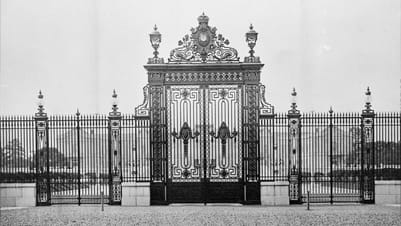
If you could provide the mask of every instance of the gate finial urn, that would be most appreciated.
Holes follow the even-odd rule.
[[[154,54],[153,58],[149,58],[148,60],[148,64],[159,64],[163,63],[163,59],[158,57],[159,52],[158,51],[159,46],[161,42],[161,34],[158,30],[157,26],[155,25],[154,24],[153,32],[149,34],[151,44],[154,49],[153,55]]]
[[[253,28],[254,28],[252,24],[250,24],[250,29],[246,34],[246,41],[250,49],[249,53],[250,55],[249,57],[245,57],[244,61],[248,63],[259,63],[260,61],[259,57],[255,57],[254,54],[255,51],[253,50],[256,45],[258,34]]]
[[[250,32],[249,30],[246,34],[246,42],[247,42],[250,49],[249,54],[250,52],[250,57],[254,57],[254,52],[253,48],[255,47],[257,39],[258,33],[253,29],[253,25],[251,23],[250,26]]]

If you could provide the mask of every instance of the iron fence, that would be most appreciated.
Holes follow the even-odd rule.
[[[38,149],[35,120],[33,116],[0,116],[0,182],[34,182],[39,178],[49,178],[50,203],[100,203],[100,192],[104,192],[106,199],[110,197],[111,169],[110,161],[109,118],[105,115],[58,115],[48,117],[48,133],[47,144]],[[300,115],[300,187],[301,201],[306,198],[307,191],[310,191],[311,202],[339,202],[360,201],[366,199],[366,192],[371,190],[372,183],[369,178],[370,172],[378,180],[401,180],[401,124],[400,113],[375,113],[373,120],[373,139],[364,141],[363,115],[356,113],[307,113]],[[148,117],[139,117],[132,115],[123,115],[121,119],[120,159],[121,165],[121,182],[151,182],[150,122]],[[289,121],[288,114],[282,113],[269,117],[261,117],[259,122],[260,140],[260,181],[288,181],[290,169]],[[365,150],[370,144],[373,148],[370,152]],[[39,168],[44,166],[48,167],[48,171]]]
[[[301,202],[305,200],[309,190],[311,202],[351,202],[369,200],[373,200],[374,180],[401,180],[401,134],[400,113],[376,113],[373,118],[373,135],[371,139],[365,140],[363,121],[363,115],[359,113],[329,113],[305,113],[300,116],[300,154],[296,157],[300,159],[300,186]],[[277,114],[272,117],[260,117],[260,144],[261,154],[260,158],[261,170],[260,181],[289,181],[289,173],[290,143],[291,135],[289,131],[289,114]],[[371,151],[368,147],[374,147]]]
[[[31,116],[1,116],[0,121],[0,174],[1,182],[9,182],[13,183],[17,182],[35,182],[35,172],[36,174],[34,157],[36,152],[35,139],[35,122]]]
[[[100,194],[103,190],[108,200],[109,187],[108,166],[108,141],[107,137],[108,127],[108,118],[104,115],[71,115],[63,116],[51,116],[48,121],[48,148],[49,160],[46,164],[49,165],[51,197],[51,203],[100,203]],[[45,156],[40,152],[43,150],[39,150],[40,156]]]
[[[284,113],[280,113],[273,116],[275,117],[261,118],[260,121],[260,162],[261,168],[260,181],[288,181],[288,167],[289,169],[288,160],[288,156],[289,152],[288,147],[288,116]]]
[[[149,119],[145,117],[136,117],[132,115],[125,115],[122,119],[122,137],[121,141],[122,145],[122,176],[123,182],[150,182],[150,134]]]
[[[401,180],[401,117],[399,112],[381,112],[377,113],[376,112],[374,130],[375,151],[374,155],[375,163],[375,180]]]
[[[351,160],[359,160],[361,151],[355,148],[356,141],[361,139],[360,134],[355,134],[355,130],[358,130],[361,124],[361,118],[359,114],[351,113],[341,113],[335,114],[331,113],[323,113],[321,114],[304,114],[302,117],[301,132],[303,137],[301,140],[301,154],[302,164],[301,169],[302,185],[301,189],[302,193],[302,200],[305,201],[308,190],[310,193],[311,202],[360,201],[360,181],[362,166],[358,163]]]
[[[48,204],[73,203],[81,204],[88,203],[100,203],[101,193],[102,191],[107,204],[110,198],[111,176],[110,170],[109,123],[108,115],[59,115],[51,116],[46,120],[48,124],[45,144],[37,148],[38,140],[36,136],[37,130],[35,124],[35,118],[31,116],[0,116],[0,146],[1,150],[0,159],[0,183],[22,183],[42,181],[46,184],[38,183],[38,190],[49,195],[38,195],[38,199],[44,196]],[[121,120],[121,156],[120,160],[121,182],[150,181],[149,134],[149,120],[145,117],[136,117],[132,115],[124,115]]]

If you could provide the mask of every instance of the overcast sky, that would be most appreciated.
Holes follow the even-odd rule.
[[[213,0],[183,1],[82,0],[0,0],[0,23],[0,114],[33,114],[36,110],[36,98],[39,88],[44,92],[46,112],[53,114],[72,114],[79,108],[82,113],[106,113],[110,111],[111,95],[114,87],[120,98],[120,110],[125,113],[134,113],[134,107],[143,102],[142,88],[147,82],[147,75],[143,66],[153,54],[148,35],[156,23],[162,35],[162,42],[159,51],[161,57],[168,58],[170,50],[177,47],[177,43],[191,28],[197,26],[197,17],[203,12],[210,17],[209,25],[217,27],[217,32],[230,40],[230,46],[237,49],[242,61],[249,51],[244,36],[252,22],[259,36],[255,51],[265,65],[262,72],[262,82],[267,88],[267,100],[276,107],[277,112],[287,111],[290,106],[290,95],[292,87],[296,87],[299,98],[299,109],[304,112],[317,111],[327,111],[331,105],[335,111],[362,111],[365,88],[370,85],[373,95],[373,106],[376,111],[400,111],[401,59],[400,54],[401,0],[305,0],[221,1]]]

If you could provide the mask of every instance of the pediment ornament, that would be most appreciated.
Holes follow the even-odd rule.
[[[179,47],[172,50],[170,53],[169,63],[194,62],[222,61],[239,61],[237,50],[233,48],[227,46],[230,44],[229,40],[225,38],[220,34],[216,34],[217,29],[208,25],[209,18],[203,13],[198,19],[199,25],[195,28],[191,28],[191,33],[184,36],[178,43]]]

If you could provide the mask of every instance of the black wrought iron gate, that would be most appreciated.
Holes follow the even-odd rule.
[[[241,88],[237,85],[212,85],[210,86],[172,86],[167,89],[167,95],[168,135],[170,139],[168,139],[168,184],[167,189],[170,202],[242,202],[242,166],[241,99]]]
[[[179,47],[172,50],[167,64],[164,59],[158,57],[157,49],[162,38],[156,27],[150,35],[152,44],[156,51],[145,67],[148,72],[149,92],[151,167],[151,204],[165,204],[179,202],[227,202],[260,203],[259,162],[259,124],[261,86],[260,81],[260,71],[263,66],[258,57],[253,56],[253,52],[241,62],[235,49],[228,46],[229,41],[220,34],[216,34],[217,29],[208,25],[209,18],[203,14],[198,19],[199,25],[191,30],[191,34],[179,41]],[[254,48],[256,32],[251,28],[247,35]]]

